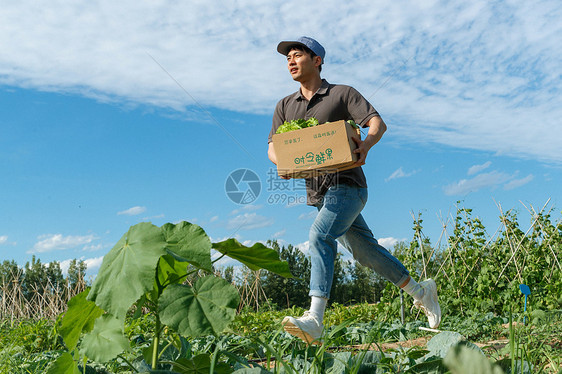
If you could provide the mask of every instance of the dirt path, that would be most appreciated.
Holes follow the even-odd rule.
[[[350,346],[350,348],[360,350],[364,350],[366,349],[379,351],[381,348],[383,352],[389,349],[396,349],[400,347],[406,348],[410,348],[415,346],[422,347],[426,346],[428,341],[430,340],[432,336],[428,336],[409,340],[397,342],[389,343],[371,344],[370,348],[367,344],[360,345],[356,345]],[[486,348],[487,349],[499,350],[509,344],[509,339],[505,338],[493,340],[486,342],[475,342],[473,343],[482,349]]]
[[[366,344],[360,345],[356,345],[350,346],[350,348],[360,350],[374,350],[379,351],[381,348],[383,352],[390,349],[396,349],[400,347],[406,348],[410,348],[416,346],[425,346],[431,337],[421,337],[419,338],[403,341],[389,343],[371,344],[370,346]]]

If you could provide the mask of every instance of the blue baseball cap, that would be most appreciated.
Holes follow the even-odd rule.
[[[324,47],[314,39],[306,36],[302,36],[295,41],[283,41],[278,44],[277,49],[278,52],[286,56],[290,51],[290,47],[296,45],[301,45],[306,47],[312,51],[318,56],[322,58],[322,63],[324,63],[325,51]]]

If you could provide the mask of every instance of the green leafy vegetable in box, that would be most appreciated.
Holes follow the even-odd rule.
[[[307,120],[303,119],[298,119],[290,121],[285,121],[283,125],[282,125],[277,129],[276,134],[284,133],[287,132],[300,129],[309,127],[316,126],[319,124],[318,120],[313,117]]]
[[[309,120],[302,119],[298,119],[290,121],[285,121],[283,125],[282,125],[277,129],[276,134],[279,134],[292,131],[315,126],[320,125],[317,119],[312,116]],[[355,128],[360,127],[352,120],[346,121]]]

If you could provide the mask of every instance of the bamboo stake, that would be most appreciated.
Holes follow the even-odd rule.
[[[506,236],[509,246],[510,250],[512,253],[512,255],[500,273],[496,281],[496,285],[498,284],[500,279],[504,272],[507,268],[509,264],[513,259],[514,258],[517,251],[513,249],[513,246],[509,237],[509,230],[505,222],[506,219],[500,204],[496,203],[500,211],[502,222],[503,223],[506,230]],[[522,283],[522,278],[516,261],[514,261],[514,263],[517,273],[519,277],[520,283]]]
[[[531,205],[531,209],[532,209],[534,214],[536,217],[536,221],[539,225],[542,233],[544,234],[542,235],[546,235],[544,227],[538,220],[538,215],[533,207]],[[557,256],[551,245],[547,242],[549,248],[553,255],[555,259],[556,264],[558,264],[558,266],[562,271],[562,266],[561,266]],[[545,205],[550,201],[550,198],[549,198],[546,204]],[[541,213],[544,209],[544,206],[542,210],[541,208]]]

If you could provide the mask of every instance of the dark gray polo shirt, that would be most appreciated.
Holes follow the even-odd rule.
[[[362,127],[366,127],[368,121],[373,117],[379,115],[372,105],[356,90],[350,86],[329,84],[326,80],[322,80],[322,85],[309,101],[301,95],[300,90],[284,98],[278,102],[273,117],[271,130],[269,135],[268,142],[272,142],[272,137],[284,122],[303,118],[308,119],[312,117],[316,118],[320,124],[342,120],[352,120]],[[315,205],[319,203],[330,186],[339,183],[349,184],[367,188],[365,176],[361,167],[357,167],[336,173],[306,179],[308,205]]]

